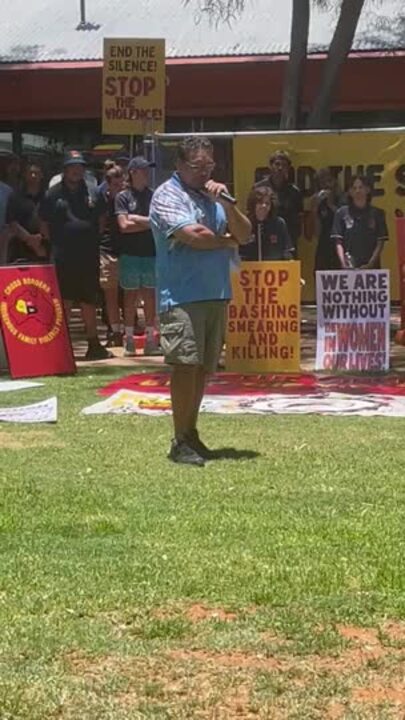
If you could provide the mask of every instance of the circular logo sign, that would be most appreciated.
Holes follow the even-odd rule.
[[[0,314],[3,326],[18,340],[30,346],[45,345],[53,341],[61,332],[63,320],[63,311],[59,299],[54,296],[48,283],[36,278],[25,277],[15,279],[5,287],[0,305]]]

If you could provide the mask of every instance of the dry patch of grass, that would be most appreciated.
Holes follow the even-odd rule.
[[[280,654],[274,648],[269,656],[239,649],[218,652],[202,647],[189,648],[177,647],[148,656],[128,657],[113,655],[102,657],[89,657],[72,653],[66,659],[68,673],[78,675],[93,688],[113,677],[119,677],[126,687],[113,696],[118,709],[124,707],[140,713],[139,717],[161,717],[177,718],[198,718],[202,720],[257,719],[303,718],[335,720],[347,717],[367,720],[375,717],[394,718],[405,718],[405,623],[387,623],[379,629],[339,625],[337,629],[348,645],[336,654],[296,655],[286,652],[288,648],[280,637]]]
[[[19,434],[15,431],[0,430],[0,449],[21,450],[36,448],[50,448],[48,447],[63,448],[67,445],[59,439],[58,440],[51,431],[44,430],[19,432]]]

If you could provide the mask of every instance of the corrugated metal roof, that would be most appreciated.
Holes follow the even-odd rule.
[[[192,0],[191,5],[185,8],[183,0],[86,0],[86,20],[98,29],[78,30],[80,0],[0,0],[1,18],[0,49],[0,62],[31,62],[97,60],[102,59],[103,37],[166,37],[168,58],[192,57],[284,54],[288,52],[292,0],[246,0],[245,8],[240,17],[231,24],[211,25],[205,16],[198,18],[196,12],[197,0]],[[366,0],[353,48],[359,50],[405,49],[405,9],[403,0]],[[333,14],[313,9],[310,32],[310,52],[321,51],[328,46],[333,30],[335,18]]]

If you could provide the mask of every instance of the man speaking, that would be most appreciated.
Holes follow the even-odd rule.
[[[156,264],[161,343],[167,362],[172,365],[171,394],[175,436],[168,457],[175,462],[201,466],[210,455],[209,450],[200,439],[197,430],[198,413],[203,396],[206,376],[216,370],[224,339],[227,302],[231,297],[230,266],[237,246],[248,242],[251,232],[251,223],[231,201],[226,186],[209,179],[215,168],[212,143],[205,137],[188,137],[180,143],[177,150],[177,168],[172,177],[154,192],[150,209],[150,219],[156,247]]]

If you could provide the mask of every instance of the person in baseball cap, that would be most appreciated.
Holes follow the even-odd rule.
[[[82,165],[88,165],[83,155],[80,151],[76,150],[69,150],[64,157],[63,164],[63,168],[68,166],[77,164]]]
[[[135,156],[130,160],[127,168],[128,172],[137,170],[141,170],[152,167],[156,167],[156,163],[149,161],[143,156]]]
[[[120,284],[124,291],[124,311],[125,333],[124,355],[135,356],[134,331],[134,310],[141,298],[144,304],[146,340],[144,354],[149,355],[160,354],[155,326],[156,313],[155,304],[155,247],[149,221],[149,210],[152,192],[149,186],[149,169],[155,165],[142,156],[138,155],[132,158],[128,165],[128,187],[115,197],[115,211],[119,233],[119,272]]]
[[[98,337],[96,309],[99,289],[99,220],[100,210],[85,181],[85,168],[87,164],[81,152],[76,150],[68,150],[64,156],[62,180],[49,188],[40,205],[39,212],[42,234],[51,244],[54,262],[67,320],[69,322],[72,306],[78,304],[81,309],[88,345],[86,360],[102,360],[112,356],[100,342]]]

